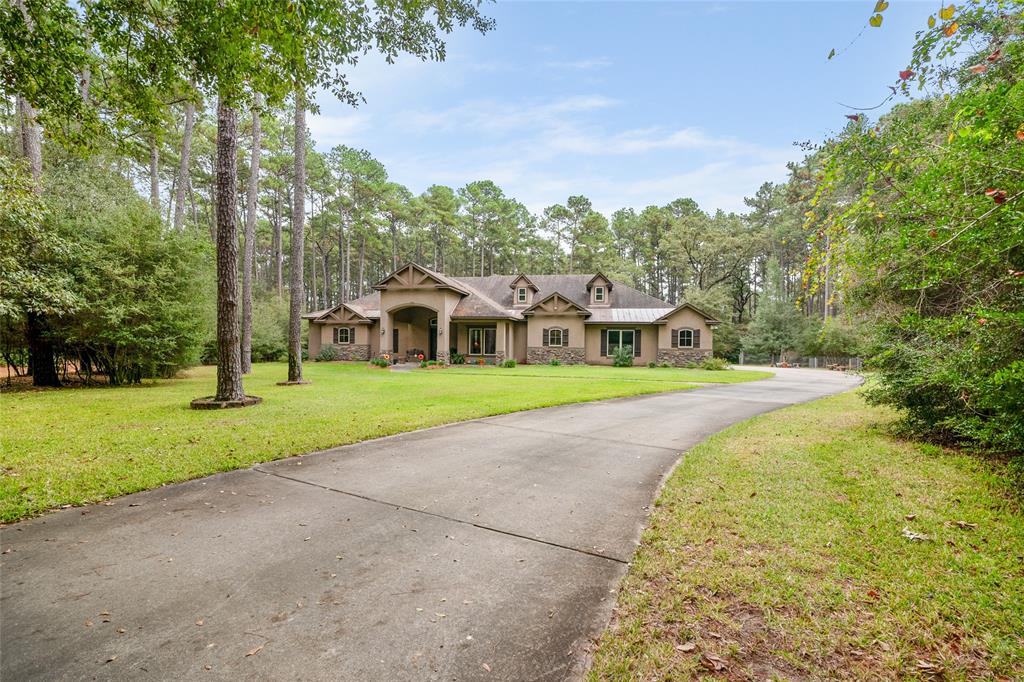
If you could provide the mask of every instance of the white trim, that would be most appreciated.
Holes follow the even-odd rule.
[[[522,305],[527,304],[528,300],[528,295],[526,287],[518,287],[516,293],[516,298],[517,304]]]
[[[691,328],[679,328],[677,331],[678,336],[677,343],[677,348],[693,348],[693,334],[694,330]],[[684,332],[689,333],[689,343],[684,345],[682,338]]]
[[[635,354],[635,340],[636,329],[616,328],[610,328],[605,330],[606,336],[606,345],[604,357],[613,357],[612,341],[611,340],[610,334],[614,332],[619,333],[619,341],[614,345],[617,347],[623,345],[629,345],[634,353]],[[630,344],[624,344],[622,341],[622,334],[626,332],[631,334],[632,340]]]
[[[548,346],[553,347],[565,347],[565,335],[562,328],[548,328]],[[557,344],[553,342],[552,338],[552,334],[558,332],[558,338],[559,342]]]
[[[594,286],[594,303],[604,303],[606,300],[605,293],[606,295],[605,286]]]

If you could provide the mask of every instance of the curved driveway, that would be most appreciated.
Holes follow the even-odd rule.
[[[350,680],[561,680],[581,672],[590,642],[603,628],[659,485],[685,450],[727,425],[767,411],[851,388],[857,379],[832,372],[789,369],[766,381],[536,410],[419,431],[284,460],[117,499],[111,504],[65,510],[1,530],[0,678],[14,680],[159,679]]]

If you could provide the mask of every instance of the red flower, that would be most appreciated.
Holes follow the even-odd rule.
[[[423,359],[424,361],[424,356],[422,353],[417,355],[417,358],[422,361]]]

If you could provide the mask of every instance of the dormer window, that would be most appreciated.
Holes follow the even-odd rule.
[[[595,303],[603,303],[605,300],[605,288],[602,286],[596,286],[594,289],[594,299]]]
[[[527,304],[527,287],[518,287],[516,295],[518,304]]]

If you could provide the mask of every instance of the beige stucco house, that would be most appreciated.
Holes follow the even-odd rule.
[[[428,359],[447,361],[453,351],[464,355],[467,362],[499,362],[510,358],[522,363],[547,363],[555,357],[563,363],[611,364],[613,351],[620,345],[632,346],[636,365],[653,362],[680,365],[711,356],[713,329],[720,322],[689,304],[674,306],[599,274],[587,275],[494,275],[486,277],[452,277],[414,264],[403,266],[377,284],[374,293],[329,309],[309,313],[309,356],[314,359],[326,345],[334,345],[341,359],[364,360],[385,354],[403,359],[422,354]]]

